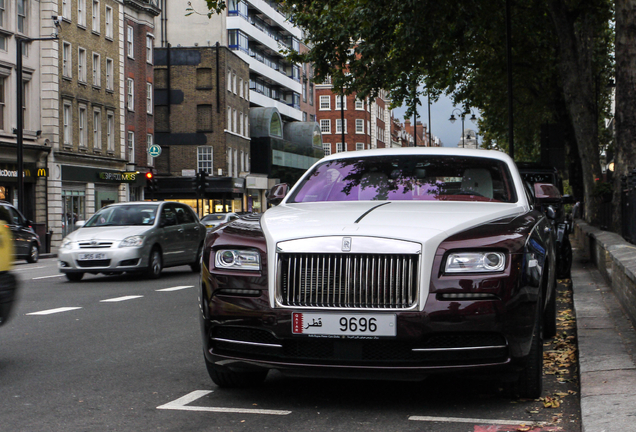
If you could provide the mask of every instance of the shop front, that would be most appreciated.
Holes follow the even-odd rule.
[[[24,194],[25,198],[24,209],[25,217],[32,220],[34,219],[35,209],[35,186],[39,178],[46,178],[48,175],[48,170],[45,168],[39,168],[34,164],[24,164],[23,174],[24,184]],[[0,200],[6,201],[18,207],[17,197],[18,179],[18,170],[16,164],[8,163],[0,163]]]

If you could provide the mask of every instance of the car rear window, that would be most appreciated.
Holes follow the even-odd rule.
[[[308,176],[304,178],[287,201],[291,203],[377,200],[378,201],[402,200],[473,201],[506,202],[510,203],[517,201],[514,185],[507,166],[504,162],[496,159],[464,156],[432,155],[401,155],[399,156],[376,156],[330,160],[316,166]]]

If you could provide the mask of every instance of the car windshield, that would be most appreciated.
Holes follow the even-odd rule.
[[[148,204],[150,205],[126,205],[106,207],[101,209],[94,215],[89,220],[83,227],[118,226],[154,225],[157,209],[157,205]]]
[[[490,158],[443,155],[402,155],[398,156],[375,156],[330,160],[316,166],[308,176],[304,178],[287,201],[289,203],[348,201],[426,200],[510,202],[516,202],[517,198],[511,176],[506,164],[502,161]]]
[[[212,214],[210,215],[206,215],[202,220],[203,222],[222,221],[226,220],[228,216],[229,215],[221,214],[215,214],[217,215]]]

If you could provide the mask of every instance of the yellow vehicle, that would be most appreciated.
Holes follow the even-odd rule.
[[[14,259],[14,248],[12,235],[10,230],[5,221],[0,221],[0,325],[3,325],[7,320],[11,311],[13,304],[18,284],[14,275],[11,271]]]

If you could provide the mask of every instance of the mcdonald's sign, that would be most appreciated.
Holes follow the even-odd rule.
[[[48,177],[48,169],[46,168],[38,168],[37,173],[37,177]]]

